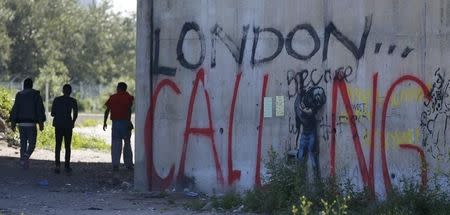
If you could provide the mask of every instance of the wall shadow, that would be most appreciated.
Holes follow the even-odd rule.
[[[61,191],[78,191],[83,192],[96,191],[104,189],[129,189],[133,188],[133,178],[134,172],[121,167],[118,172],[112,172],[111,163],[101,163],[79,162],[70,163],[74,171],[70,174],[65,173],[63,167],[60,174],[54,173],[54,160],[38,160],[30,159],[30,165],[29,169],[23,169],[20,165],[19,158],[0,156],[0,184],[3,186],[9,186],[38,187],[47,188],[56,192]]]

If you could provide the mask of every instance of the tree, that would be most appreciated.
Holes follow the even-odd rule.
[[[27,76],[35,77],[38,73],[39,68],[43,63],[40,57],[38,48],[33,38],[33,34],[36,32],[33,24],[32,13],[32,1],[24,0],[3,0],[2,3],[4,3],[7,9],[11,10],[13,13],[12,17],[6,22],[6,26],[8,33],[8,35],[12,42],[10,46],[11,51],[10,56],[10,60],[8,64],[8,74],[11,75],[24,77]]]
[[[81,7],[76,0],[0,0],[0,71],[2,80],[8,80],[15,77],[21,80],[26,77],[36,78],[36,88],[43,91],[46,83],[50,83],[50,96],[60,95],[61,86],[66,83],[90,85],[109,85],[112,81],[123,80],[128,80],[130,85],[134,84],[129,80],[134,80],[135,60],[135,16],[129,17],[124,17],[112,12],[110,1],[104,1],[100,4],[89,7]]]
[[[8,75],[7,73],[8,65],[7,65],[10,58],[10,51],[11,39],[9,38],[7,29],[6,25],[2,24],[1,23],[5,23],[12,18],[13,14],[11,10],[10,9],[6,7],[6,5],[4,1],[0,1],[0,71],[0,75]]]

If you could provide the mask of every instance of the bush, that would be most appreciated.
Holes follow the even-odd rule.
[[[417,183],[413,183],[411,179],[404,179],[402,183],[403,185],[401,189],[397,188],[391,193],[385,201],[379,203],[374,211],[375,213],[380,214],[449,214],[450,208],[450,199],[448,193],[440,189],[439,184],[431,189],[423,190],[419,187]]]
[[[88,149],[103,150],[107,150],[111,147],[101,139],[93,137],[89,137],[78,134],[74,132],[72,136],[72,149]],[[55,146],[55,132],[54,127],[49,124],[46,124],[43,131],[38,133],[37,142],[37,147],[38,147],[50,150],[54,150]]]
[[[215,208],[225,210],[229,210],[234,209],[240,206],[242,202],[242,200],[239,193],[233,192],[235,191],[232,191],[225,193],[225,195],[220,198],[214,197],[212,199],[212,204],[213,208]]]
[[[297,161],[290,161],[285,157],[280,157],[277,153],[270,149],[268,162],[266,163],[267,173],[266,183],[261,187],[247,193],[244,199],[245,208],[253,212],[273,214],[276,212],[279,213],[289,213],[292,205],[298,205],[300,196],[305,196],[313,202],[313,207],[318,207],[321,200],[330,201],[335,199],[335,194],[336,192],[332,185],[334,183],[324,183],[320,181],[309,182],[307,178],[307,173],[304,166],[298,164]]]
[[[99,95],[98,97],[94,98],[87,98],[81,99],[74,97],[77,99],[78,103],[78,108],[79,112],[94,113],[100,113],[103,111],[104,111],[105,106],[105,102],[107,101],[106,93],[105,95]]]
[[[0,116],[2,119],[9,120],[9,115],[13,105],[12,98],[13,100],[13,96],[12,94],[9,90],[2,88],[0,88]]]
[[[81,121],[78,126],[81,127],[95,127],[99,125],[102,125],[103,122],[101,120],[91,119],[86,119],[82,121]]]
[[[271,150],[269,153],[269,159],[266,165],[268,176],[263,187],[255,189],[246,193],[243,201],[246,211],[268,214],[447,214],[450,210],[450,201],[449,194],[440,189],[439,185],[426,190],[421,189],[418,185],[410,180],[404,180],[401,187],[394,189],[385,200],[374,200],[367,190],[356,190],[354,185],[348,181],[341,184],[336,184],[337,179],[326,179],[315,182],[309,182],[303,167],[295,162],[291,162],[284,158],[279,156]]]

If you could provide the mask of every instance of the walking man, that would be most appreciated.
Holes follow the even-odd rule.
[[[20,150],[20,163],[24,169],[28,169],[29,165],[29,159],[35,148],[37,135],[37,131],[36,124],[38,124],[41,132],[44,128],[44,122],[46,121],[46,117],[43,103],[42,98],[39,91],[32,89],[33,85],[32,79],[28,78],[24,80],[23,86],[23,90],[16,94],[15,101],[10,114],[10,118],[12,130],[15,131],[17,124],[19,126],[20,142],[21,147]]]
[[[131,131],[133,128],[131,121],[131,110],[133,103],[134,97],[130,95],[127,91],[127,86],[125,82],[120,82],[117,86],[117,92],[109,97],[106,103],[106,109],[104,115],[104,123],[103,130],[107,131],[106,130],[107,126],[107,121],[109,113],[111,112],[112,128],[112,134],[111,153],[112,159],[113,171],[118,171],[119,167],[121,154],[122,150],[122,140],[124,140],[123,160],[127,169],[133,170],[132,152],[130,140],[131,136]]]
[[[60,156],[61,146],[64,138],[65,150],[65,169],[66,173],[71,173],[72,169],[70,165],[71,148],[72,132],[74,125],[78,115],[78,108],[76,99],[70,97],[72,90],[72,86],[66,83],[63,87],[63,96],[56,97],[53,102],[51,113],[51,116],[53,116],[53,125],[55,128],[55,143],[56,141],[55,150],[55,173],[60,174]]]

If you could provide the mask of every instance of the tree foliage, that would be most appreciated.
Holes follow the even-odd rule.
[[[117,79],[134,80],[135,58],[135,16],[125,17],[112,12],[110,1],[103,1],[100,5],[82,6],[76,0],[0,0],[0,76],[5,82],[12,79],[21,80],[26,77],[31,77],[35,79],[37,88],[43,90],[46,83],[50,84],[50,98],[60,94],[61,87],[64,83],[100,85],[106,85]]]

